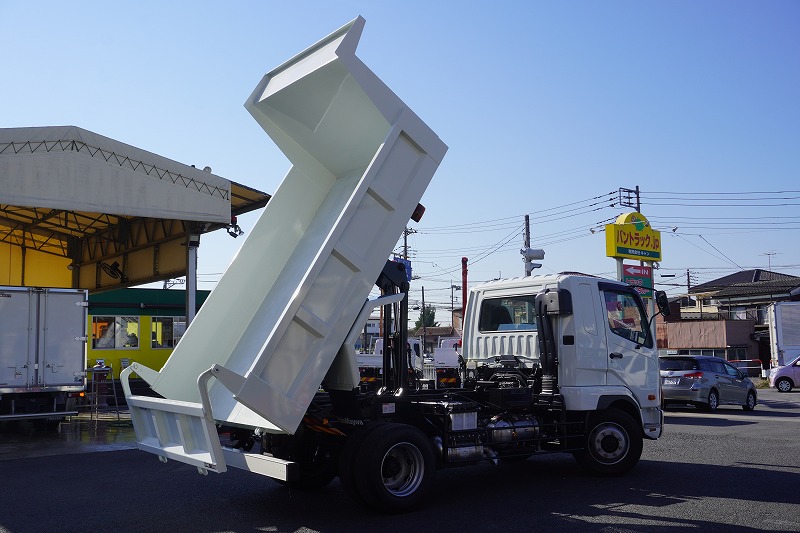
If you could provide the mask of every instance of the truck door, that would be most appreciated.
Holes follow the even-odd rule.
[[[35,323],[36,317],[34,296],[29,289],[15,288],[0,288],[0,340],[0,389],[35,386]]]
[[[74,386],[81,381],[80,376],[85,367],[85,345],[83,340],[86,336],[87,327],[86,308],[82,305],[86,296],[84,291],[67,289],[48,289],[40,296],[39,317],[40,338],[39,355],[39,385],[44,386]]]
[[[653,379],[653,376],[659,377],[657,355],[653,349],[653,340],[648,330],[648,323],[641,300],[636,293],[615,285],[601,285],[607,320],[606,330],[608,353],[608,385],[621,385],[629,388],[638,399],[654,393],[659,387],[658,379]]]

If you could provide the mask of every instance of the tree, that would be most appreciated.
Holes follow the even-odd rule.
[[[435,307],[426,305],[422,308],[420,313],[420,317],[415,323],[415,328],[418,329],[424,326],[427,327],[439,327],[439,323],[435,321]]]

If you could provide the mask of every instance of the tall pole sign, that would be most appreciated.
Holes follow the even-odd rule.
[[[659,231],[652,229],[647,219],[637,211],[619,216],[614,223],[606,225],[605,229],[606,237],[606,253],[608,257],[635,259],[643,261],[649,261],[658,262],[662,260],[661,253],[661,236]]]
[[[606,225],[606,252],[608,257],[614,257],[617,261],[617,267],[618,279],[631,285],[644,297],[652,298],[653,290],[652,263],[661,261],[662,257],[660,232],[651,228],[648,220],[639,211],[620,215],[614,223]],[[643,264],[639,265],[623,264],[625,258],[648,262],[647,267]],[[653,305],[651,300],[650,307],[650,315],[654,313]]]

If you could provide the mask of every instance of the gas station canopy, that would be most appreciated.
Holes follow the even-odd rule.
[[[55,127],[0,128],[0,285],[73,287],[95,291],[120,288],[186,275],[188,243],[196,246],[201,234],[223,228],[235,235],[235,216],[264,207],[271,197],[267,194],[212,174],[210,168],[198,169],[74,126]]]

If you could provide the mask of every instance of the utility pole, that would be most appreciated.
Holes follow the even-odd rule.
[[[635,207],[637,213],[641,214],[641,208],[640,189],[638,184],[634,190],[622,188],[619,189],[619,205],[632,208]],[[621,281],[624,279],[623,267],[623,259],[619,256],[616,260],[617,264],[617,279]],[[650,316],[654,316],[655,310],[655,305],[654,298],[650,296],[648,306],[648,312]],[[652,261],[645,262],[640,260],[640,266],[644,266],[647,262],[651,268],[654,266]],[[654,322],[652,332],[655,338],[655,324]],[[635,204],[632,196],[635,195]]]
[[[452,323],[452,317],[454,310],[454,290],[460,290],[463,288],[460,286],[452,284],[452,279],[451,281],[451,325]]]
[[[405,227],[403,234],[404,241],[403,250],[403,258],[408,260],[408,235],[410,234],[417,233],[417,231],[411,228]]]
[[[422,286],[422,310],[421,314],[422,328],[422,351],[424,355],[426,348],[426,336],[425,313],[425,301],[424,286]]]
[[[524,217],[524,223],[523,246],[524,250],[530,249],[530,221],[529,216],[527,213]],[[526,276],[530,276],[531,272],[528,268],[526,263],[524,275]]]
[[[543,249],[534,249],[530,248],[530,226],[529,215],[524,215],[524,223],[523,246],[520,251],[524,263],[525,273],[525,277],[530,276],[533,269],[543,266],[539,263],[533,263],[532,260],[543,260],[545,256],[545,253]]]
[[[618,194],[619,198],[618,202],[620,206],[635,208],[637,213],[641,213],[640,190],[638,184],[635,189],[619,188]],[[635,195],[635,204],[634,201],[632,195]]]

